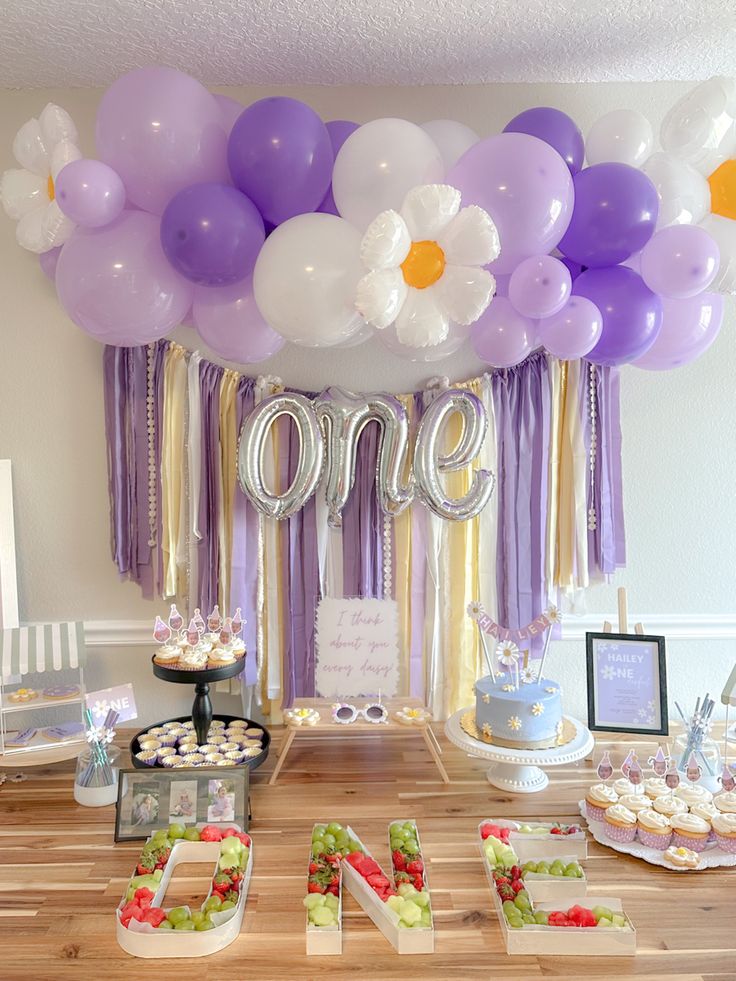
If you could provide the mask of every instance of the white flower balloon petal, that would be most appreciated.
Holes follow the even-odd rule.
[[[43,216],[46,210],[42,208],[34,210],[24,215],[19,221],[16,227],[16,239],[19,245],[25,249],[34,253],[39,254],[53,247],[46,243],[43,227]]]
[[[445,184],[420,185],[411,189],[406,196],[401,208],[401,213],[413,241],[435,240],[458,213],[461,201],[461,194],[456,188]]]
[[[35,174],[45,177],[50,173],[48,152],[43,140],[38,120],[34,118],[26,122],[17,133],[14,139],[12,149],[16,160],[21,166]]]
[[[60,246],[68,240],[75,228],[74,222],[65,215],[54,200],[42,213],[42,231],[45,242],[50,243],[43,251]]]
[[[361,259],[368,270],[378,270],[400,266],[408,254],[411,244],[411,237],[405,222],[398,212],[390,209],[379,214],[368,227],[363,237],[361,245]]]
[[[24,169],[13,169],[4,172],[0,185],[0,196],[5,212],[11,219],[18,220],[38,207],[41,202],[44,206],[48,203],[47,186],[47,180]]]
[[[356,308],[367,322],[378,329],[385,329],[396,319],[406,300],[408,289],[399,268],[373,270],[358,282],[356,297]]]
[[[65,140],[53,147],[50,156],[50,169],[53,180],[56,180],[61,170],[69,163],[81,159],[82,155],[78,147],[68,140]]]
[[[452,322],[466,326],[475,322],[487,308],[493,297],[495,290],[495,279],[488,270],[470,266],[460,266],[448,265],[442,277],[435,286],[440,304]]]
[[[448,263],[463,265],[475,265],[484,266],[499,257],[501,249],[498,231],[489,214],[479,207],[472,205],[462,209],[438,238],[438,243],[442,248]]]
[[[411,290],[408,295],[396,319],[396,328],[398,340],[402,343],[414,347],[434,346],[445,340],[449,330],[449,319],[438,302],[436,287],[431,287],[421,290]]]
[[[78,139],[77,129],[71,117],[66,110],[55,104],[49,102],[42,111],[38,120],[44,144],[48,147],[63,141],[76,143]]]

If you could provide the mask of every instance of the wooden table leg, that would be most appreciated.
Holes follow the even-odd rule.
[[[274,785],[286,759],[287,754],[296,735],[297,729],[290,727],[286,735],[278,757],[276,765],[268,781],[268,785]]]
[[[440,757],[441,749],[437,743],[436,739],[428,724],[422,728],[422,734],[426,745],[435,762],[444,783],[449,784],[450,779]]]

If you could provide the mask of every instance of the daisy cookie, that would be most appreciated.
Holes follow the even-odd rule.
[[[31,688],[19,688],[9,696],[10,701],[18,703],[28,702],[37,698],[38,696],[38,692]]]
[[[666,860],[676,867],[693,869],[697,867],[700,861],[700,857],[698,853],[686,847],[671,846],[663,853]]]

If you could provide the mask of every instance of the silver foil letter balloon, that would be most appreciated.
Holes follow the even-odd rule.
[[[320,426],[312,403],[304,396],[292,393],[282,393],[265,398],[245,419],[241,428],[238,451],[238,476],[243,491],[258,511],[267,516],[281,520],[289,517],[302,508],[315,491],[321,476],[324,459],[324,446]],[[270,428],[283,415],[289,415],[293,420],[300,438],[300,451],[295,475],[288,489],[281,495],[271,493],[266,487],[264,477],[264,453]]]
[[[414,455],[414,475],[418,492],[427,507],[440,517],[449,520],[461,521],[476,517],[489,501],[495,485],[494,475],[489,471],[481,469],[475,471],[469,491],[461,498],[449,500],[442,483],[441,474],[465,469],[480,452],[487,428],[487,418],[483,404],[473,393],[466,390],[449,389],[437,396],[425,412],[420,423]],[[462,432],[456,446],[446,455],[441,450],[448,419],[455,411],[461,414],[463,425]]]
[[[394,516],[400,513],[412,502],[414,494],[413,479],[410,474],[406,482],[401,479],[408,452],[409,430],[407,414],[399,400],[388,394],[380,393],[357,395],[335,385],[324,391],[315,402],[316,413],[322,425],[328,452],[327,478],[325,490],[329,524],[333,527],[341,527],[341,514],[354,485],[358,440],[365,427],[374,420],[382,427],[377,461],[376,480],[381,509],[387,514]]]

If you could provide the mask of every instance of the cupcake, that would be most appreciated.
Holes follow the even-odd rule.
[[[244,730],[242,727],[238,727],[230,726],[224,730],[224,734],[229,741],[237,741],[244,738]]]
[[[253,739],[245,739],[240,742],[241,749],[253,748],[255,747],[260,749],[262,746],[261,740]]]
[[[215,751],[205,754],[205,760],[207,764],[212,765],[216,765],[225,758],[223,754]]]
[[[706,802],[705,801],[692,804],[690,808],[690,812],[712,823],[713,816],[720,813],[712,801]]]
[[[229,666],[235,663],[236,659],[233,653],[223,648],[218,648],[211,651],[208,656],[208,667],[215,668]]]
[[[245,735],[250,738],[259,738],[259,739],[263,737],[263,729],[258,727],[251,727],[245,729]]]
[[[157,739],[141,738],[139,741],[140,750],[147,751],[156,751],[162,746],[161,742]]]
[[[163,726],[156,726],[158,727],[153,727],[147,731],[146,735],[151,737],[156,738],[167,731]]]
[[[258,756],[262,751],[261,747],[248,747],[242,751],[244,758],[252,758]]]
[[[610,806],[605,812],[605,828],[607,836],[616,842],[629,842],[635,839],[637,831],[637,815],[619,802]]]
[[[736,812],[718,812],[713,816],[712,825],[717,845],[726,851],[732,854],[736,853]]]
[[[157,761],[157,752],[152,750],[144,750],[135,754],[136,759],[148,766],[154,766]]]
[[[155,652],[154,657],[155,663],[168,668],[177,668],[180,655],[180,649],[175,646],[165,645]]]
[[[621,796],[617,803],[624,806],[636,814],[643,810],[652,806],[652,801],[642,791],[641,793],[631,794]]]
[[[186,720],[181,723],[182,728],[190,731],[194,731],[194,724],[192,720]],[[214,721],[212,724],[214,725]]]
[[[161,764],[165,758],[177,758],[177,752],[175,748],[170,746],[162,746],[156,751],[158,760]]]
[[[205,758],[203,754],[198,752],[192,752],[183,757],[182,758],[187,766],[196,766],[200,765],[204,762]]]
[[[244,753],[240,750],[233,750],[235,751],[230,751],[225,754],[225,758],[233,760],[237,763],[241,763],[244,757]]]
[[[190,671],[197,671],[207,669],[208,660],[207,655],[198,651],[192,649],[181,655],[178,665],[179,670]]]
[[[685,802],[686,805],[691,808],[695,804],[705,802],[711,802],[713,799],[713,794],[705,787],[698,784],[690,785],[680,784],[674,792],[675,796],[679,799]]]
[[[219,751],[215,745],[208,743],[201,746],[200,746],[198,751],[206,756],[210,754]]]
[[[218,748],[221,753],[225,754],[231,751],[240,750],[240,745],[236,742],[225,742],[220,744]]]
[[[182,758],[177,755],[167,756],[161,759],[160,760],[161,765],[166,768],[172,768],[178,766]]]
[[[586,795],[586,812],[588,819],[598,821],[603,821],[605,817],[605,811],[618,801],[618,796],[614,789],[604,784],[598,784],[590,787]]]
[[[736,792],[732,791],[720,793],[713,798],[713,803],[718,810],[723,813],[736,813]]]
[[[190,766],[183,757],[177,757],[172,764],[174,768],[184,768]]]
[[[177,737],[171,732],[166,733],[162,734],[157,738],[161,746],[172,747],[176,745],[177,741]]]
[[[671,818],[674,814],[687,812],[688,808],[687,804],[679,798],[672,796],[665,796],[657,798],[650,803],[654,810]]]
[[[642,795],[644,794],[643,787],[634,785],[626,776],[613,781],[612,787],[620,797],[637,794]]]
[[[168,730],[168,734],[174,736],[178,740],[188,735],[190,731],[182,726],[177,725],[177,726]]]
[[[198,747],[195,739],[190,739],[179,743],[178,748],[178,753],[182,756],[188,755],[189,753],[197,751]]]
[[[710,822],[696,815],[689,813],[679,813],[670,818],[673,829],[673,837],[672,842],[675,847],[684,847],[699,852],[706,848],[711,828]]]
[[[239,765],[233,760],[228,758],[222,758],[216,765],[220,767],[229,766],[235,766]]]
[[[245,656],[246,648],[244,641],[239,637],[234,638],[229,646],[235,657],[239,659]]]
[[[647,808],[639,812],[637,819],[639,840],[646,846],[663,851],[668,848],[672,839],[672,827],[669,818],[651,808]]]
[[[208,743],[214,745],[218,746],[228,741],[228,738],[224,735],[219,734],[223,730],[216,730],[215,734],[208,734]]]
[[[210,729],[225,729],[225,725],[224,721],[217,719],[213,719],[210,725]]]
[[[240,728],[245,729],[248,727],[248,722],[243,719],[232,719],[229,724],[232,727]]]
[[[176,721],[170,721],[163,723],[162,728],[167,731],[171,731],[180,727],[180,723]]]
[[[666,785],[664,778],[658,777],[653,777],[645,780],[643,784],[645,794],[653,799],[663,796],[670,796],[672,792],[670,788]]]

